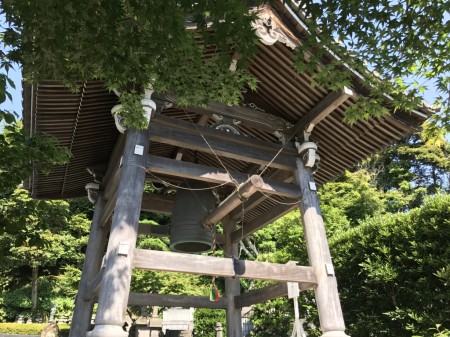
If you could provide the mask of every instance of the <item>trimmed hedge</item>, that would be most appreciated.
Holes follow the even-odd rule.
[[[0,323],[0,334],[7,334],[30,335],[40,335],[42,331],[49,323],[43,323],[39,324],[35,323],[31,324],[9,323]],[[60,332],[60,336],[67,336],[70,328],[69,324],[58,324]]]

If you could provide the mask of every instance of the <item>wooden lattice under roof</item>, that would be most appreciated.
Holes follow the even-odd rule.
[[[304,74],[297,74],[293,68],[294,48],[300,42],[304,29],[299,19],[289,11],[288,7],[278,3],[271,9],[265,7],[264,11],[271,14],[278,26],[279,41],[271,45],[260,43],[259,52],[250,63],[249,70],[258,80],[257,91],[243,93],[242,109],[213,104],[208,108],[179,108],[163,95],[156,95],[160,110],[152,119],[150,129],[150,155],[155,159],[170,159],[172,164],[179,158],[180,170],[184,169],[182,163],[193,163],[247,175],[263,173],[263,178],[285,183],[292,183],[297,151],[287,129],[317,110],[331,108],[331,113],[314,127],[313,140],[318,144],[321,161],[314,180],[320,185],[326,183],[354,165],[393,142],[418,129],[427,117],[427,111],[416,110],[410,114],[399,112],[379,118],[359,122],[351,126],[342,122],[345,112],[366,89],[362,87],[361,78],[355,74],[352,90],[356,95],[339,100],[341,93],[332,93],[311,84],[310,78]],[[86,195],[85,185],[94,180],[87,168],[107,176],[112,154],[119,135],[111,115],[111,108],[117,104],[118,98],[114,93],[108,91],[99,79],[80,84],[78,93],[73,93],[57,82],[49,80],[37,84],[24,86],[24,126],[29,133],[40,132],[53,135],[72,152],[73,157],[67,165],[55,166],[50,175],[36,173],[30,178],[28,185],[33,197],[53,199],[78,197]],[[293,198],[285,195],[270,197],[258,193],[247,202],[248,208],[243,222],[251,225],[256,219],[268,221],[287,212],[296,206],[281,204],[293,202]],[[241,135],[219,133],[210,126],[215,124],[213,113],[219,115],[232,111],[241,115],[257,113],[259,120],[253,123],[250,118],[236,126]],[[156,182],[167,181],[174,185],[181,184],[188,176],[176,173],[150,169],[147,179]],[[230,155],[226,150],[212,152],[209,146],[213,148],[230,141],[241,148],[243,155]],[[229,187],[217,188],[221,201],[234,189],[231,182]],[[288,143],[282,146],[275,130],[287,131]],[[258,149],[265,155],[255,160],[244,155]],[[263,169],[282,147],[284,149],[268,169]],[[200,144],[203,134],[210,144]],[[250,145],[248,151],[244,151],[246,144]],[[239,217],[238,211],[232,216]]]

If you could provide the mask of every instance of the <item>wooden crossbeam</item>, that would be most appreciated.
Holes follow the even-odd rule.
[[[153,236],[162,237],[166,237],[170,235],[170,231],[169,226],[153,225],[143,223],[139,223],[138,230],[138,234]]]
[[[151,225],[143,223],[139,223],[138,232],[138,234],[149,235],[149,236],[166,237],[170,236],[170,230],[169,226],[165,226]],[[216,237],[217,243],[222,244],[225,242],[225,239],[223,235],[224,234],[216,233]]]
[[[312,128],[325,118],[339,106],[350,97],[354,95],[354,92],[350,89],[345,86],[342,90],[333,92],[328,95],[295,124],[295,126],[289,131],[288,136],[289,138],[295,135],[300,132],[307,131],[311,132]]]
[[[170,145],[208,153],[235,159],[246,162],[255,163],[261,165],[266,165],[270,163],[270,167],[290,171],[295,171],[295,159],[297,155],[296,149],[292,147],[287,146],[277,155],[278,151],[282,149],[281,145],[275,144],[260,140],[254,139],[240,135],[236,135],[209,128],[205,126],[196,126],[191,123],[161,115],[157,115],[152,120],[152,125],[150,135],[150,140]],[[214,149],[214,153],[210,150]]]
[[[263,288],[247,292],[235,297],[235,304],[236,308],[240,308],[253,305],[254,304],[261,303],[280,297],[288,295],[287,283],[281,282],[273,285],[267,286]],[[314,283],[302,283],[298,285],[302,291],[308,290],[314,287]]]
[[[165,252],[150,250],[136,249],[133,265],[133,267],[143,269],[196,274],[227,277],[235,277],[234,263],[233,259],[180,253]],[[245,278],[267,280],[272,280],[282,282],[317,283],[317,276],[314,268],[289,264],[276,264],[264,262],[237,260],[240,272],[238,277]]]
[[[170,235],[170,230],[169,226],[153,225],[143,223],[139,223],[138,230],[138,234],[153,236],[160,237],[169,237]],[[225,242],[224,234],[216,233],[216,237],[217,243],[222,244]]]
[[[146,162],[146,167],[149,172],[156,173],[165,174],[182,178],[198,180],[206,182],[219,184],[228,183],[231,185],[236,182],[240,184],[244,182],[248,179],[248,175],[243,173],[232,171],[228,171],[230,175],[223,169],[193,163],[177,161],[173,159],[160,157],[148,154]],[[264,179],[263,185],[258,189],[265,193],[296,199],[301,198],[300,190],[297,185]]]
[[[240,106],[229,106],[218,103],[211,103],[206,107],[189,107],[188,110],[199,114],[205,114],[210,116],[214,114],[231,118],[239,121],[245,126],[273,133],[273,132],[278,131],[284,133],[288,132],[293,125],[284,119],[280,117],[264,112]]]
[[[243,227],[236,230],[231,233],[231,242],[238,242],[249,235],[253,233],[259,229],[272,222],[279,218],[285,214],[298,207],[298,204],[290,205],[278,204],[272,208],[268,211],[259,216],[254,220],[248,223],[245,223]],[[287,203],[295,201],[291,199],[286,201]]]
[[[141,204],[141,211],[152,211],[156,212],[161,213],[171,214],[172,212],[174,201],[174,197],[166,195],[161,195],[153,193],[144,193]]]
[[[279,283],[272,285],[259,289],[244,293],[238,296],[235,296],[235,307],[240,308],[271,300],[279,297],[286,296],[288,293],[287,288],[287,284],[283,282],[284,283]]]
[[[163,294],[141,293],[130,292],[128,301],[128,305],[151,306],[174,307],[190,307],[199,308],[222,309],[226,309],[227,305],[227,300],[225,297],[221,297],[218,302],[210,301],[209,297],[203,296],[172,295],[168,294]]]
[[[253,128],[273,133],[273,132],[277,131],[285,133],[291,129],[293,125],[286,120],[280,117],[255,108],[255,109],[242,106],[230,106],[214,102],[213,102],[204,107],[195,106],[186,108],[188,111],[203,115],[210,116],[214,114],[234,119],[240,121],[242,125]],[[159,100],[172,103],[176,105],[177,98],[175,96],[165,97],[155,95],[157,100]]]

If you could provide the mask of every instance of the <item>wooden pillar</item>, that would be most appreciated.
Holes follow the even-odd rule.
[[[296,162],[298,183],[300,187],[302,195],[302,199],[300,202],[300,209],[309,260],[312,267],[315,267],[318,280],[318,284],[315,290],[315,294],[321,328],[323,332],[322,337],[346,337],[345,328],[342,311],[338,294],[337,284],[325,231],[323,220],[320,209],[319,202],[311,170],[305,166],[301,158],[297,158]]]
[[[236,308],[235,303],[235,296],[240,296],[240,280],[237,276],[233,278],[225,278],[225,295],[227,298],[226,321],[227,333],[227,337],[242,337],[242,329],[241,308]],[[224,254],[226,258],[238,257],[238,243],[231,243],[231,233],[235,230],[236,226],[235,222],[227,220],[223,221],[224,225],[225,242],[224,247]]]
[[[101,286],[95,323],[95,328],[86,335],[90,337],[124,337],[129,334],[121,329],[124,322],[130,287],[132,267],[135,249],[142,196],[144,187],[146,169],[145,164],[149,141],[148,132],[129,129],[127,133],[121,165],[121,174],[117,193],[117,197],[108,244],[106,256],[104,274]]]
[[[105,246],[108,229],[101,225],[100,220],[104,211],[105,202],[102,197],[102,193],[100,193],[95,206],[94,215],[91,225],[88,243],[77,296],[75,302],[75,307],[70,330],[69,337],[76,337],[85,336],[90,327],[92,312],[94,303],[94,299],[87,299],[86,296],[90,292],[89,285],[100,270]]]

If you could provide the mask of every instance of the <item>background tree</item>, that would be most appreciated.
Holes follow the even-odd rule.
[[[321,204],[334,263],[339,283],[341,301],[350,336],[358,336],[446,336],[450,335],[447,306],[450,308],[448,255],[450,251],[445,243],[450,237],[448,215],[450,209],[449,196],[431,188],[433,180],[427,179],[429,170],[421,168],[421,161],[424,167],[447,160],[445,156],[418,156],[411,156],[412,162],[402,170],[396,170],[396,159],[385,166],[363,165],[364,169],[346,173],[335,182],[328,183],[320,189]],[[256,233],[252,239],[259,253],[257,259],[281,263],[291,260],[307,263],[302,231],[298,215],[293,212]],[[277,299],[254,307],[252,321],[256,327],[252,335],[263,337],[271,335],[281,327],[281,333],[289,333],[292,328],[292,303],[286,299]],[[319,336],[317,316],[312,293],[304,292],[300,300],[301,315],[306,318],[305,328],[311,336]],[[414,142],[409,141],[398,145],[404,153],[429,153],[430,145],[416,137]],[[377,163],[379,157],[395,158],[397,151],[389,152],[395,148],[384,151],[373,160]],[[422,195],[430,194],[424,199],[411,198],[416,180],[416,189],[422,188]],[[446,143],[442,141],[438,152],[445,150]],[[386,183],[380,183],[379,179],[386,179]],[[378,185],[389,187],[382,190]],[[259,282],[252,287],[261,287]],[[444,174],[448,174],[448,170],[443,169]],[[402,185],[410,186],[403,190]],[[403,182],[398,186],[395,181]]]
[[[450,162],[449,156],[450,152],[450,145],[442,135],[438,138],[431,138],[427,140],[425,135],[414,135],[394,145],[374,156],[363,164],[363,166],[377,176],[376,182],[377,186],[385,191],[391,191],[395,190],[403,193],[408,201],[408,207],[415,207],[421,204],[424,196],[434,194],[440,191],[444,191],[448,192],[450,188],[449,182]]]
[[[331,237],[330,245],[340,284],[342,302],[349,333],[353,336],[434,336],[436,325],[441,324],[442,329],[450,329],[450,318],[449,257],[450,251],[447,244],[450,234],[450,195],[438,195],[426,199],[425,203],[419,208],[414,209],[407,213],[387,214],[373,217],[362,222],[358,227],[336,233]]]
[[[2,272],[10,280],[10,284],[4,284],[2,289],[5,293],[12,292],[4,297],[7,305],[14,305],[14,289],[26,289],[30,287],[31,295],[29,299],[31,315],[35,319],[38,308],[38,296],[39,270],[43,270],[45,276],[57,274],[66,265],[72,264],[77,265],[84,258],[80,248],[86,245],[89,222],[85,216],[81,214],[70,216],[68,203],[60,200],[55,201],[37,200],[31,198],[26,190],[18,188],[11,196],[0,199],[0,209],[1,237],[3,253],[1,259],[3,265],[8,267]],[[16,310],[9,310],[9,315],[17,314],[21,310],[27,309],[20,302]],[[40,285],[45,288],[50,286],[51,280],[46,280],[44,276]],[[29,273],[30,278],[24,278],[23,273]]]
[[[65,163],[70,157],[70,152],[66,149],[59,146],[55,138],[38,134],[33,137],[28,137],[23,130],[20,122],[15,122],[14,116],[10,114],[11,118],[6,118],[2,121],[2,117],[0,112],[0,196],[12,193],[17,186],[22,183],[31,175],[33,171],[49,173],[54,165]]]
[[[315,50],[315,54],[311,59],[307,68],[316,67],[328,49],[341,57],[338,61],[330,63],[325,71],[319,72],[314,76],[318,82],[342,83],[349,74],[345,75],[335,71],[342,68],[340,63],[344,62],[365,75],[367,83],[372,86],[371,93],[367,99],[359,101],[360,107],[369,106],[368,110],[376,115],[375,107],[386,98],[381,95],[389,92],[391,102],[395,107],[409,109],[420,104],[427,85],[435,90],[438,97],[437,101],[442,107],[442,113],[434,116],[433,130],[439,133],[439,127],[445,127],[449,131],[450,60],[447,56],[450,50],[450,37],[448,33],[450,29],[450,5],[447,1],[424,2],[420,0],[384,1],[368,1],[346,0],[337,2],[332,0],[315,1],[311,0],[301,0],[299,8],[300,14],[305,17],[310,27],[311,36],[306,37],[300,51]],[[350,114],[346,117],[351,121],[356,116],[360,115],[356,106],[353,110],[355,116]],[[368,74],[367,67],[373,72]],[[303,58],[300,52],[298,57]]]
[[[255,89],[256,81],[244,68],[256,51],[257,39],[253,32],[252,23],[257,13],[249,12],[247,1],[231,0],[218,2],[204,1],[170,1],[158,2],[114,0],[106,2],[86,0],[64,5],[54,0],[41,1],[37,3],[22,0],[4,0],[0,6],[7,22],[4,28],[4,43],[10,48],[2,55],[4,60],[22,64],[26,80],[55,79],[74,87],[76,82],[97,78],[103,79],[108,87],[124,90],[129,82],[143,88],[151,83],[157,92],[175,92],[181,104],[202,104],[211,100],[236,105],[244,88]],[[310,25],[309,35],[305,35],[297,54],[296,67],[299,72],[308,72],[315,83],[329,90],[339,89],[348,84],[354,73],[342,65],[345,63],[365,76],[367,98],[358,99],[358,104],[348,111],[346,117],[348,122],[388,113],[381,103],[387,103],[385,93],[389,93],[394,107],[409,110],[417,107],[424,89],[420,82],[414,83],[415,78],[431,81],[441,95],[439,102],[443,105],[443,113],[437,116],[437,125],[448,126],[449,117],[447,100],[450,66],[447,56],[450,50],[448,13],[450,5],[442,1],[426,3],[419,0],[391,2],[346,0],[338,2],[330,0],[320,1],[302,0],[297,13]],[[228,71],[233,53],[239,55],[237,71]],[[217,57],[203,57],[205,50],[215,50]],[[335,60],[324,57],[331,51],[340,57]],[[137,111],[134,127],[140,127],[141,117]],[[371,69],[382,75],[376,76],[367,70],[367,61]],[[124,94],[123,103],[131,101]],[[334,43],[337,36],[343,43]],[[414,78],[409,86],[407,82],[410,77]],[[263,4],[257,0],[254,5]]]

